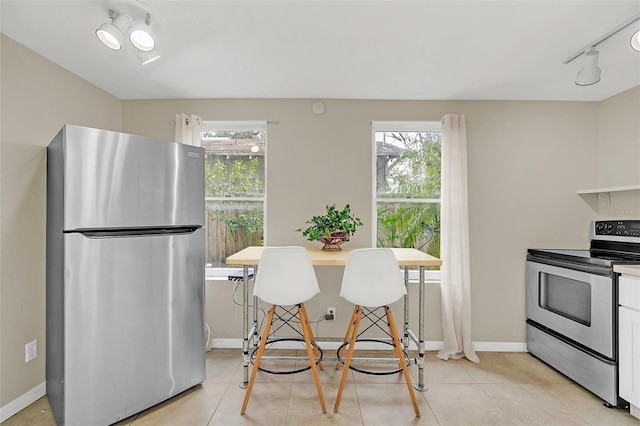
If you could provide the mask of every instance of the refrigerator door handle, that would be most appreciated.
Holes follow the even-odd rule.
[[[193,233],[197,230],[201,228],[198,224],[191,226],[167,227],[153,227],[130,229],[132,228],[112,229],[88,230],[83,230],[65,231],[65,233],[77,233],[89,238],[97,239],[100,238],[110,238],[140,236],[176,235],[188,235]]]

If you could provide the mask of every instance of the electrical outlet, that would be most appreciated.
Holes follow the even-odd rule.
[[[334,307],[328,307],[327,310],[325,317],[326,320],[335,320],[336,308]]]
[[[28,362],[32,360],[37,357],[38,353],[37,348],[37,340],[33,340],[25,345],[25,362]]]

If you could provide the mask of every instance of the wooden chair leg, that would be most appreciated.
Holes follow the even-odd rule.
[[[302,323],[302,329],[305,341],[306,349],[314,379],[323,414],[326,413],[326,406],[316,365],[313,347],[311,344],[312,335],[311,331],[310,322],[303,303],[302,302],[299,306],[300,319]]]
[[[399,359],[412,402],[416,416],[416,417],[420,417],[420,412],[411,380],[404,356],[404,354],[401,348],[401,343],[397,331],[391,310],[389,306],[385,306],[385,310],[389,326],[391,336],[392,336],[395,353]]]
[[[352,311],[352,316],[348,324],[348,328],[345,334],[344,340],[343,341],[343,345],[348,341],[349,336],[352,330],[352,329],[355,319],[356,314],[358,310],[358,306],[355,306],[353,312]],[[344,350],[345,350],[344,346],[340,349],[342,350],[338,351],[337,356],[342,358],[344,355]],[[339,360],[336,364],[335,369],[338,370],[342,364]]]
[[[254,364],[249,382],[246,391],[245,396],[241,410],[241,415],[244,415],[247,407],[256,375],[260,365],[261,359],[266,347],[267,338],[269,334],[275,311],[277,305],[273,305],[269,311],[264,330],[260,340],[258,350]]]
[[[307,331],[309,335],[310,339],[311,344],[312,342],[312,347],[315,357],[319,357],[320,355],[320,350],[313,344],[317,344],[312,329],[310,322],[309,320],[307,323]],[[317,365],[320,370],[324,370],[323,363],[321,362]],[[306,313],[306,308],[305,310],[305,315]],[[308,320],[308,316],[307,314],[307,318]]]
[[[347,356],[345,362],[336,400],[334,407],[334,412],[337,413],[339,408],[344,387],[349,370],[350,365],[355,346],[356,339],[359,326],[362,315],[362,308],[357,305],[352,316],[353,322],[348,326],[351,331],[350,337],[349,335]]]

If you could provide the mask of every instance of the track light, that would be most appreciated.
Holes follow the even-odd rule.
[[[123,34],[125,33],[131,22],[130,18],[125,14],[117,15],[114,19],[114,14],[112,10],[109,11],[109,17],[113,20],[109,23],[104,23],[96,30],[96,34],[100,41],[108,47],[114,50],[120,50],[122,46],[124,38]]]
[[[146,65],[151,63],[155,61],[161,57],[161,55],[158,50],[157,48],[153,50],[148,52],[140,51],[137,54],[137,56],[142,65]]]
[[[136,24],[132,27],[129,36],[130,42],[138,49],[145,52],[148,52],[153,50],[155,46],[155,39],[153,31],[150,25],[150,16],[148,13],[146,16],[145,22]]]
[[[585,86],[592,85],[600,81],[601,75],[601,70],[598,65],[599,52],[592,47],[590,50],[584,53],[584,63],[582,68],[578,71],[575,82],[579,86]]]
[[[630,41],[631,47],[635,50],[640,52],[640,30],[637,30],[632,36]]]
[[[155,33],[151,26],[151,18],[152,10],[146,5],[139,1],[108,1],[110,22],[104,23],[96,30],[96,35],[103,44],[113,50],[121,50],[123,45],[126,34],[130,42],[137,50],[138,58],[143,65],[152,62],[160,57],[157,47],[157,43]],[[158,20],[156,16],[155,21],[157,25]]]
[[[598,65],[599,52],[594,48],[614,35],[640,19],[640,13],[637,13],[592,42],[584,48],[578,51],[565,59],[562,63],[567,64],[582,55],[584,55],[584,63],[582,68],[577,74],[575,82],[577,86],[587,86],[592,85],[600,81],[601,71]],[[631,39],[631,45],[633,49],[640,51],[640,31],[636,31]]]

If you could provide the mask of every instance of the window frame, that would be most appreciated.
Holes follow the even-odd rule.
[[[209,197],[205,196],[205,207],[207,202],[226,201],[236,201],[241,202],[245,201],[254,202],[261,202],[263,210],[263,241],[267,241],[267,214],[266,205],[268,181],[267,170],[267,166],[268,156],[267,152],[268,136],[268,122],[259,120],[202,120],[201,133],[208,132],[227,132],[232,131],[236,132],[247,131],[260,131],[265,133],[263,158],[264,168],[264,187],[262,197],[249,197],[245,196],[239,197]],[[213,272],[218,269],[229,269],[230,273],[238,269],[231,266],[219,267],[205,268],[205,274],[208,279],[227,279],[226,275],[218,277],[219,274]]]
[[[373,221],[371,241],[372,247],[377,247],[378,219],[378,203],[408,203],[441,204],[441,198],[436,199],[432,198],[379,198],[377,192],[377,172],[376,165],[377,159],[376,132],[437,132],[442,134],[442,125],[440,121],[371,121],[372,155],[371,161],[372,167],[372,215]],[[425,272],[427,282],[440,282],[440,270],[430,270]],[[419,279],[417,270],[411,270],[409,276],[410,282],[418,282]]]

